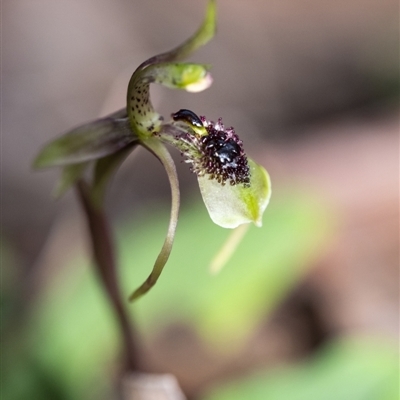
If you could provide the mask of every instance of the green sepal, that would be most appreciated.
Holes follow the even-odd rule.
[[[80,126],[68,132],[45,146],[36,158],[33,165],[36,168],[41,168],[74,164],[98,159],[118,151],[129,144],[138,140],[136,135],[130,128],[127,118],[120,118],[110,116]],[[118,115],[119,111],[113,115]]]
[[[78,163],[65,166],[62,170],[61,176],[56,186],[53,191],[53,196],[57,199],[64,195],[66,191],[78,181],[83,175],[85,171],[89,164],[89,162],[81,162],[83,163]]]
[[[156,156],[163,165],[167,173],[171,189],[171,208],[170,219],[167,234],[164,243],[151,272],[145,282],[130,295],[129,301],[134,301],[146,293],[155,285],[168,259],[171,252],[177,226],[180,203],[180,197],[179,184],[175,164],[170,154],[165,146],[158,140],[150,137],[141,144]]]
[[[208,175],[198,176],[199,187],[206,207],[213,222],[222,227],[227,228],[235,228],[242,224],[251,222],[260,227],[262,224],[262,216],[268,204],[271,194],[271,184],[269,176],[266,170],[252,160],[248,159],[250,170],[250,186],[245,186],[241,184],[233,185],[226,184],[222,186],[216,179],[209,179]]]
[[[216,30],[216,4],[215,0],[210,0],[208,3],[205,17],[202,24],[196,32],[192,36],[179,46],[169,51],[152,57],[141,64],[134,73],[138,75],[140,71],[149,65],[160,63],[178,61],[186,59],[200,47],[206,44],[214,37]]]
[[[129,83],[127,95],[127,111],[130,121],[131,127],[139,134],[142,139],[150,137],[153,132],[157,132],[160,128],[162,121],[162,117],[156,112],[151,104],[149,96],[149,87],[150,83],[155,82],[170,88],[181,89],[194,92],[206,89],[212,83],[211,76],[208,74],[209,66],[194,64],[171,64],[169,63],[182,60],[190,56],[195,50],[204,45],[214,36],[216,29],[216,5],[214,0],[210,0],[208,4],[205,18],[202,24],[195,34],[179,46],[167,52],[152,57],[144,62],[136,69],[131,78]]]
[[[133,143],[128,145],[124,148],[115,153],[97,160],[95,164],[94,171],[93,183],[91,189],[91,196],[93,204],[98,207],[102,206],[104,200],[106,188],[112,177],[116,172],[120,166],[123,162],[135,148],[137,145],[137,143]]]

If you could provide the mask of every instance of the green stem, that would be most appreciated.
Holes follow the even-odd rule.
[[[118,281],[117,276],[114,248],[111,235],[111,232],[107,218],[102,208],[94,205],[91,199],[89,186],[83,181],[79,181],[76,186],[80,201],[85,212],[90,233],[92,249],[96,268],[117,318],[123,342],[123,351],[125,359],[125,368],[130,371],[139,371],[139,350],[137,344],[137,335],[133,328],[130,320],[124,306]]]

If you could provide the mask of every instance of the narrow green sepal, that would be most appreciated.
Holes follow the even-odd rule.
[[[216,30],[216,5],[214,0],[210,0],[208,4],[205,18],[202,24],[195,34],[179,46],[170,51],[152,57],[144,62],[136,69],[131,78],[129,83],[127,95],[127,113],[129,117],[131,128],[138,133],[141,139],[149,138],[153,132],[158,132],[162,123],[162,116],[156,112],[150,101],[149,88],[150,83],[158,83],[167,87],[177,89],[184,89],[190,92],[198,92],[207,88],[211,85],[212,81],[211,76],[208,72],[210,67],[208,65],[192,64],[172,64],[170,63],[185,59],[201,46],[205,45],[214,35]]]
[[[111,179],[118,169],[123,162],[135,148],[139,144],[135,142],[128,145],[116,153],[110,155],[97,160],[94,169],[94,174],[92,187],[90,192],[93,204],[99,207],[103,205],[106,189]]]
[[[35,160],[33,164],[34,168],[41,168],[66,165],[80,163],[97,159],[116,152],[131,143],[137,141],[137,137],[130,128],[127,118],[118,118],[106,117],[80,126],[64,134],[44,147]]]
[[[173,242],[175,235],[178,218],[180,203],[180,197],[179,184],[175,164],[170,154],[167,149],[159,140],[152,138],[146,140],[141,144],[156,156],[163,165],[167,173],[171,189],[171,211],[169,224],[167,234],[164,243],[151,272],[145,282],[130,295],[129,301],[134,301],[146,293],[155,285],[168,259],[172,249]]]
[[[161,63],[178,61],[186,59],[200,47],[206,44],[214,37],[216,30],[216,4],[215,0],[210,0],[208,3],[205,17],[200,27],[192,36],[179,46],[169,51],[152,57],[141,64],[134,73],[137,73],[149,65]]]
[[[61,176],[56,186],[53,191],[53,196],[57,199],[64,195],[66,191],[78,181],[83,175],[85,171],[89,164],[89,162],[81,162],[83,163],[78,163],[65,166],[62,170]]]

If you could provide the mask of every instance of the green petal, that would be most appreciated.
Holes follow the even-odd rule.
[[[166,238],[150,274],[144,283],[132,293],[128,300],[134,301],[150,290],[155,285],[168,259],[172,249],[173,242],[175,235],[178,218],[180,203],[180,195],[178,178],[174,162],[170,154],[164,145],[157,139],[150,138],[141,143],[158,158],[163,165],[167,173],[171,188],[171,194],[172,198],[170,219]]]
[[[251,174],[250,187],[245,187],[242,185],[236,185],[232,186],[228,184],[222,185],[214,179],[209,179],[209,175],[199,176],[198,178],[201,194],[210,216],[214,223],[225,228],[235,228],[242,224],[251,222],[260,227],[262,224],[262,216],[268,204],[271,194],[271,185],[269,176],[266,170],[261,166],[250,159],[248,160]]]
[[[133,142],[137,141],[136,135],[131,131],[127,118],[118,118],[119,113],[118,111],[117,117],[111,116],[88,123],[72,130],[45,146],[34,161],[34,168],[40,168],[58,166],[62,166],[94,160],[116,152]]]

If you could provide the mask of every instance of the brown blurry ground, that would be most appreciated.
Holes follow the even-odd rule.
[[[396,340],[399,332],[398,272],[399,220],[398,5],[394,0],[370,1],[237,1],[219,0],[218,36],[194,58],[213,64],[214,84],[210,89],[197,95],[154,89],[155,103],[165,115],[184,107],[213,119],[222,116],[226,124],[235,126],[251,154],[268,168],[276,188],[291,182],[324,193],[340,216],[335,242],[304,282],[254,336],[245,351],[229,362],[215,358],[200,346],[193,334],[178,326],[160,334],[153,353],[154,368],[175,373],[188,393],[194,393],[210,380],[238,374],[244,370],[304,356],[329,337],[341,333],[361,332],[386,335]],[[74,212],[75,197],[70,194],[57,203],[51,200],[50,193],[57,176],[55,171],[33,173],[30,167],[32,160],[44,143],[71,127],[123,107],[127,82],[134,68],[146,58],[175,46],[194,31],[202,18],[205,2],[176,0],[160,1],[85,0],[78,2],[4,0],[2,4],[3,41],[2,52],[2,234],[17,254],[20,269],[18,273],[20,290],[31,287],[39,254],[64,213]],[[152,171],[153,164],[141,153],[129,164],[140,163],[147,176],[132,173],[128,166],[122,169],[115,182],[108,206],[115,221],[150,200],[169,201],[168,189],[163,177]],[[189,173],[180,167],[183,191],[192,191],[194,182]],[[198,360],[196,368],[186,360],[194,358]]]

